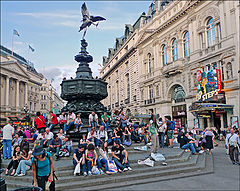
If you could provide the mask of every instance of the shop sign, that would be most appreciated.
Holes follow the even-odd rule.
[[[196,96],[197,101],[202,101],[202,102],[211,100],[212,98],[217,96],[221,91],[222,87],[221,83],[221,73],[220,69],[215,69],[211,68],[210,70],[205,72],[201,72],[199,69],[197,72],[197,77],[198,85],[197,87],[198,93]]]
[[[177,115],[180,116],[185,116],[187,114],[183,111],[181,112],[177,112]]]
[[[151,115],[149,114],[137,114],[136,113],[135,118],[151,118]]]
[[[233,128],[234,127],[238,128],[239,127],[238,116],[233,116],[230,118],[231,122],[231,127]]]

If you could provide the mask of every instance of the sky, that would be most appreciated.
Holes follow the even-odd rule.
[[[49,80],[53,80],[53,85],[60,94],[60,84],[63,78],[75,77],[75,73],[79,64],[74,60],[74,56],[80,51],[80,42],[83,32],[78,32],[82,17],[80,9],[84,1],[1,1],[1,44],[11,50],[12,46],[13,29],[17,30],[20,36],[14,35],[13,51],[17,53],[33,63],[38,72],[43,73]],[[93,76],[99,76],[99,72],[101,68],[102,61],[102,57],[108,55],[108,48],[113,48],[116,37],[121,37],[124,33],[125,24],[134,24],[142,12],[147,12],[149,6],[152,1],[147,1],[85,1],[90,14],[105,17],[106,21],[100,22],[97,28],[93,26],[90,27],[85,38],[88,43],[87,51],[92,55],[94,59],[90,66],[93,72]],[[34,53],[30,50],[28,45],[34,48]]]

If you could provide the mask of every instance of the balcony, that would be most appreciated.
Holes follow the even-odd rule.
[[[130,102],[130,98],[126,98],[128,99],[125,99],[125,104],[129,104]]]
[[[154,104],[155,102],[155,98],[150,99],[146,100],[145,101],[145,105]]]
[[[183,64],[182,60],[179,59],[179,60],[169,63],[168,64],[164,66],[162,71],[164,76],[167,77],[172,76],[170,75],[175,75],[179,73],[182,73],[183,71]]]
[[[119,107],[119,102],[116,102],[115,105],[115,107]]]

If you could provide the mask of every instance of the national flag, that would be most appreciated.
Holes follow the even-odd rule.
[[[20,36],[17,30],[14,29],[13,31],[13,35],[15,35]]]
[[[29,49],[33,52],[36,50],[29,45]]]

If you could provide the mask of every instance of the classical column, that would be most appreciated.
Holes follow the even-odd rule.
[[[5,101],[6,109],[8,109],[9,105],[9,92],[10,94],[9,89],[9,78],[10,77],[6,76],[6,96],[5,94],[6,98],[5,96],[6,102]]]
[[[19,107],[19,81],[17,78],[16,83],[16,108],[18,111]]]
[[[25,94],[24,105],[28,104],[28,86],[26,82],[25,84]]]
[[[210,129],[211,125],[211,118],[207,118],[207,127],[209,127]]]

